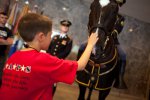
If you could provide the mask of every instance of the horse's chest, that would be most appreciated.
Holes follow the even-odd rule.
[[[115,67],[117,63],[117,57],[114,57],[114,58],[106,62],[102,63],[95,63],[92,61],[90,59],[85,69],[88,70],[91,74],[95,74],[94,73],[101,75],[99,74],[106,74],[112,71]]]

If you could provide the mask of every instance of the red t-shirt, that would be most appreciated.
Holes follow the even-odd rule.
[[[50,55],[46,53],[41,53],[34,50],[30,50],[32,51],[19,51],[12,55],[8,60],[4,68],[4,71],[2,81],[2,86],[0,89],[0,100],[52,100],[52,89],[53,83],[58,82],[62,82],[70,84],[74,82],[75,77],[78,65],[77,66],[77,62],[73,61],[59,59]]]

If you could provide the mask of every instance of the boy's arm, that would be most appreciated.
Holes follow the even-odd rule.
[[[83,70],[85,67],[88,61],[91,54],[91,52],[98,39],[98,34],[94,33],[92,33],[88,40],[88,43],[85,50],[79,60],[77,61],[78,65],[78,69],[76,70],[80,71],[78,70]]]
[[[6,40],[2,38],[0,38],[0,45],[12,45],[13,41],[13,38],[7,38],[7,40]]]
[[[13,43],[13,35],[11,30],[7,29],[6,28],[7,36],[8,37],[0,37],[0,45],[12,45]]]

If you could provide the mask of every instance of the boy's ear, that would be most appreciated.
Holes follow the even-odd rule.
[[[44,40],[45,38],[45,34],[43,32],[39,32],[38,35],[38,39],[40,42]]]

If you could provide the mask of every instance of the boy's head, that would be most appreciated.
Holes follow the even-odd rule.
[[[31,47],[33,47],[39,51],[42,50],[47,50],[50,44],[51,39],[52,23],[52,22],[48,17],[33,13],[29,13],[27,14],[20,19],[18,26],[18,31],[23,40]]]
[[[45,16],[44,16],[37,14],[33,13],[29,13],[27,14],[21,18],[20,22],[19,20],[18,31],[19,33],[22,38],[25,42],[29,42],[33,41],[34,38],[37,33],[41,32],[45,34],[45,36],[49,33],[47,32],[51,32],[52,30],[52,21],[50,21],[50,19]]]
[[[60,20],[61,30],[62,32],[67,33],[69,31],[69,27],[73,24],[68,20],[62,20],[61,22]]]
[[[6,23],[8,18],[7,14],[4,12],[0,12],[0,22],[1,26],[5,26]]]

